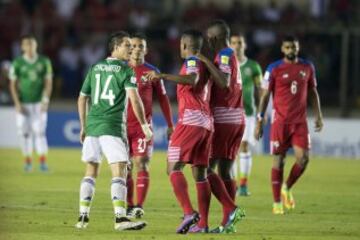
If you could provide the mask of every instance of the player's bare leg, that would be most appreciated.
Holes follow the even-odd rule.
[[[111,190],[111,195],[114,211],[115,216],[115,220],[114,229],[118,231],[127,230],[140,230],[146,226],[146,222],[132,222],[127,218],[126,213],[126,198],[127,190],[126,183],[128,163],[124,162],[118,162],[116,163],[110,164],[111,171],[112,175]]]
[[[286,182],[282,187],[282,198],[284,205],[287,209],[294,209],[295,207],[295,202],[291,189],[292,187],[301,176],[305,170],[307,165],[309,161],[309,154],[308,150],[306,150],[298,146],[293,146],[294,150],[296,161],[293,166]]]
[[[170,178],[171,183],[176,197],[183,211],[184,215],[182,223],[178,227],[176,232],[182,234],[186,234],[191,226],[199,221],[199,215],[194,209],[191,203],[188,191],[188,185],[185,177],[182,171],[185,165],[184,163],[180,162],[168,162],[167,168],[167,172]]]
[[[284,214],[283,205],[282,201],[281,200],[281,188],[283,181],[283,171],[285,163],[285,159],[286,155],[285,153],[283,154],[274,155],[273,164],[271,172],[271,180],[273,196],[274,201],[273,206],[273,213],[276,214]]]
[[[134,165],[132,160],[131,162],[128,166],[127,183],[127,216],[129,217],[133,217],[132,212],[133,209],[135,205],[134,202],[134,182],[132,174],[134,170],[133,171]]]
[[[99,164],[97,163],[86,163],[85,175],[81,182],[80,188],[80,192],[79,209],[80,215],[78,221],[78,222],[75,226],[76,228],[83,229],[87,227],[89,222],[89,215],[90,211],[91,203],[94,197],[95,191],[95,181],[98,175],[99,169]]]
[[[134,164],[136,167],[137,173],[136,188],[137,204],[133,207],[129,213],[132,216],[137,218],[141,218],[144,214],[143,205],[145,201],[148,192],[150,180],[149,177],[149,164],[150,160],[148,156],[135,156],[133,159]]]
[[[208,216],[210,204],[211,194],[211,190],[210,185],[207,179],[207,167],[203,166],[193,166],[192,169],[193,176],[196,183],[197,193],[198,206],[200,217],[200,219],[198,223],[194,225],[189,229],[189,233],[207,233],[208,231]]]
[[[248,190],[248,178],[250,174],[252,166],[252,158],[250,150],[249,143],[246,141],[242,141],[240,147],[240,152],[239,156],[240,168],[239,170],[240,174],[240,183],[238,191],[238,195],[243,196],[248,196],[251,194]]]

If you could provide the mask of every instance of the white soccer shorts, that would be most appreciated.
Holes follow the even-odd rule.
[[[101,163],[102,159],[102,155],[104,155],[110,165],[111,164],[121,162],[129,162],[129,153],[127,144],[119,137],[112,136],[108,135],[96,137],[91,136],[87,136],[84,141],[82,151],[82,161],[85,162]]]
[[[256,117],[254,116],[246,116],[245,119],[245,128],[243,136],[242,141],[247,141],[250,145],[254,146],[256,143],[256,141],[254,135],[256,121]]]
[[[45,112],[41,111],[41,103],[31,103],[29,104],[22,104],[26,112],[27,113],[23,114],[18,112],[16,114],[16,124],[18,129],[18,133],[21,135],[28,135],[31,133],[33,133],[37,135],[45,135],[47,123],[47,112]]]

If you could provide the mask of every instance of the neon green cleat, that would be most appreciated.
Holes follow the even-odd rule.
[[[229,216],[228,222],[225,224],[224,228],[224,232],[227,233],[234,233],[236,232],[236,228],[235,227],[236,223],[240,221],[245,217],[245,213],[244,209],[240,208],[241,207],[236,207],[235,209]]]
[[[273,214],[278,215],[283,215],[284,213],[283,205],[282,202],[278,202],[280,203],[273,203],[273,211],[272,209]]]
[[[295,201],[292,193],[291,190],[289,190],[285,184],[282,187],[281,192],[282,200],[286,209],[291,210],[295,208]]]

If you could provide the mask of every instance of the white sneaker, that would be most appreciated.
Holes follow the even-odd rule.
[[[89,219],[87,215],[83,215],[79,217],[78,221],[75,225],[75,228],[80,229],[86,229],[89,223]]]
[[[117,218],[115,221],[114,228],[116,231],[133,230],[139,230],[143,229],[146,225],[146,223],[141,221],[135,222],[131,222],[129,219],[125,218]]]

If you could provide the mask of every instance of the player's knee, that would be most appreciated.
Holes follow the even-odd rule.
[[[309,156],[305,154],[305,155],[298,159],[297,162],[302,168],[306,168],[307,165],[309,161]]]

